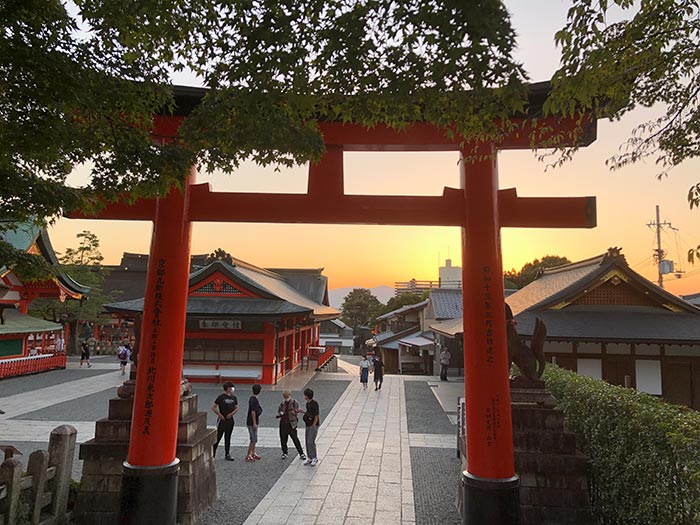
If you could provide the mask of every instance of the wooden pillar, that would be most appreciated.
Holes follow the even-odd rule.
[[[182,193],[177,187],[157,201],[148,270],[141,335],[139,346],[139,358],[128,457],[124,465],[120,519],[120,523],[139,524],[156,523],[175,524],[177,504],[177,480],[179,461],[175,455],[177,438],[190,257],[190,224],[187,216],[190,184],[194,182],[194,167]]]
[[[497,199],[498,185],[496,148],[491,144],[478,146],[477,159],[465,159],[472,151],[462,153],[461,176],[465,199],[466,221],[462,233],[463,320],[466,406],[467,450],[467,468],[462,477],[465,523],[473,524],[488,523],[496,525],[519,523],[518,479],[514,471],[514,456],[506,341],[503,278]]]
[[[275,358],[276,333],[274,323],[265,321],[263,330],[264,334],[263,364],[266,365],[274,364]],[[262,366],[262,380],[263,384],[273,384],[274,380],[274,366]]]

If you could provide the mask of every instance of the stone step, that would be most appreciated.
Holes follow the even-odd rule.
[[[126,459],[128,452],[128,441],[122,442],[99,441],[93,439],[80,444],[79,455],[80,460],[102,460],[106,461],[112,459],[118,461],[119,465]],[[216,438],[216,429],[204,429],[191,443],[177,443],[176,456],[182,461],[192,462],[205,453],[210,453]]]
[[[556,400],[547,390],[541,389],[514,389],[516,388],[510,390],[511,396],[511,401],[515,403],[535,403],[542,406],[549,407],[556,407]]]
[[[95,429],[95,440],[102,442],[128,442],[130,438],[131,420],[121,420],[103,419],[96,422]],[[207,428],[207,415],[204,411],[190,415],[187,420],[180,420],[178,423],[178,442],[186,443],[198,433]]]
[[[566,490],[577,490],[588,491],[588,477],[586,472],[551,472],[547,473],[531,472],[519,472],[521,487],[540,488],[554,488]]]
[[[561,454],[576,454],[576,438],[575,434],[565,431],[529,430],[522,430],[514,429],[514,446],[516,450],[526,452],[533,452],[537,451]]]
[[[588,461],[587,457],[581,454],[570,455],[560,454],[550,454],[539,452],[524,452],[520,451],[515,454],[515,470],[519,473],[541,473],[548,476],[551,474],[566,473],[584,473],[588,472]]]
[[[512,403],[512,418],[514,430],[542,430],[563,431],[564,427],[564,416],[563,412],[557,409],[546,408],[534,403]]]
[[[133,406],[133,398],[128,399],[114,398],[109,400],[109,407],[108,418],[115,420],[130,420],[132,416]],[[180,398],[179,419],[185,419],[193,414],[197,413],[198,407],[198,396],[194,394]]]
[[[521,511],[521,525],[596,525],[590,508],[563,508],[535,505],[521,504],[520,509]]]

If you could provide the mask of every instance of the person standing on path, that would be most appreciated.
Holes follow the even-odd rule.
[[[120,362],[121,375],[125,375],[125,371],[131,354],[131,351],[128,343],[123,342],[118,348],[117,355]]]
[[[80,367],[82,367],[84,361],[89,369],[92,365],[90,363],[90,348],[87,340],[84,340],[81,345],[81,354]]]
[[[440,377],[442,381],[447,381],[447,373],[450,362],[451,357],[451,353],[445,348],[440,354]]]
[[[363,354],[359,365],[360,373],[360,381],[364,390],[367,390],[368,377],[371,364],[367,358],[366,354]]]
[[[305,440],[308,457],[302,464],[312,466],[316,466],[318,461],[316,445],[315,441],[317,436],[320,423],[320,412],[318,402],[313,399],[314,393],[313,389],[308,388],[304,390],[304,397],[306,401],[306,409],[304,413],[303,419],[306,424]]]
[[[259,419],[263,411],[261,406],[257,397],[261,390],[261,384],[254,384],[252,388],[253,395],[249,398],[249,405],[246,423],[248,428],[250,441],[248,447],[247,454],[245,460],[250,462],[260,460],[260,456],[256,454],[256,448],[258,433]]]
[[[279,404],[277,417],[280,418],[279,428],[282,453],[282,459],[288,458],[288,439],[291,435],[292,440],[299,455],[302,460],[307,460],[299,440],[297,432],[298,420],[297,414],[302,412],[297,401],[292,398],[290,390],[283,390],[283,396],[284,400]]]
[[[217,448],[222,436],[224,436],[225,459],[229,461],[234,461],[230,454],[230,445],[231,437],[234,427],[234,421],[233,417],[238,410],[238,404],[236,396],[232,394],[235,390],[232,382],[228,381],[223,384],[224,392],[217,397],[212,407],[212,411],[218,416],[217,434],[217,438],[213,448],[213,455],[215,458]]]
[[[382,386],[383,381],[384,365],[381,355],[377,355],[374,361],[374,373],[375,391],[380,390]]]

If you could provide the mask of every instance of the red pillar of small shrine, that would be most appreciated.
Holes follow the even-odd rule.
[[[176,450],[186,315],[190,254],[190,223],[188,217],[189,186],[194,180],[195,172],[194,167],[183,191],[175,188],[168,195],[157,200],[149,262],[139,352],[139,357],[128,458],[124,465],[120,514],[120,524],[175,524],[177,505],[177,479],[179,467]]]
[[[461,172],[465,201],[466,222],[462,232],[462,252],[464,356],[466,404],[467,469],[462,476],[464,507],[464,523],[471,524],[511,525],[519,523],[519,480],[514,471],[514,457],[505,323],[504,294],[498,204],[497,152],[493,144],[478,145],[477,160],[464,159],[470,152],[462,152]]]

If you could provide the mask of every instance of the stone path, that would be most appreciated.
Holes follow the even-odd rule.
[[[245,525],[258,524],[308,523],[329,524],[380,523],[384,525],[415,523],[414,499],[409,439],[402,378],[387,376],[381,392],[370,389],[364,391],[358,381],[352,381],[335,407],[323,420],[318,440],[319,462],[318,467],[308,467],[296,462],[288,468],[246,521]],[[352,375],[355,371],[352,366],[340,363]]]
[[[289,464],[280,465],[278,428],[260,427],[258,444],[269,467],[241,462],[216,464],[221,477],[219,510],[204,518],[204,523],[259,524],[368,524],[459,523],[454,506],[454,493],[460,466],[455,454],[456,438],[445,420],[460,385],[433,384],[436,378],[387,376],[381,391],[375,392],[371,382],[367,391],[361,389],[358,366],[340,360],[339,365],[346,373],[332,374],[292,373],[275,390],[287,388],[296,392],[310,380],[343,381],[342,393],[330,412],[323,415],[318,439],[319,463],[317,467],[304,467],[293,452]],[[77,372],[78,363],[70,359],[64,382],[47,386],[41,374],[26,377],[26,392],[16,385],[3,397],[0,381],[0,407],[7,412],[0,416],[0,442],[18,442],[30,452],[32,443],[45,443],[51,430],[66,422],[77,428],[79,443],[94,437],[94,421],[70,421],[84,412],[85,400],[106,397],[105,391],[121,384],[125,378],[118,373],[119,364],[109,359],[95,358],[92,370],[106,370],[100,375]],[[259,475],[264,475],[267,484],[248,496],[249,503],[237,514],[231,512],[226,502],[241,497],[240,491]],[[245,447],[249,442],[246,427],[236,424],[231,447]],[[235,472],[239,487],[229,494],[224,481]],[[75,476],[79,476],[81,465],[76,457]],[[298,435],[304,443],[303,424]],[[207,410],[207,403],[200,402],[200,409]],[[408,413],[413,429],[409,434]],[[415,382],[424,382],[418,391]],[[30,419],[10,419],[24,415]],[[438,516],[435,509],[445,512]]]

